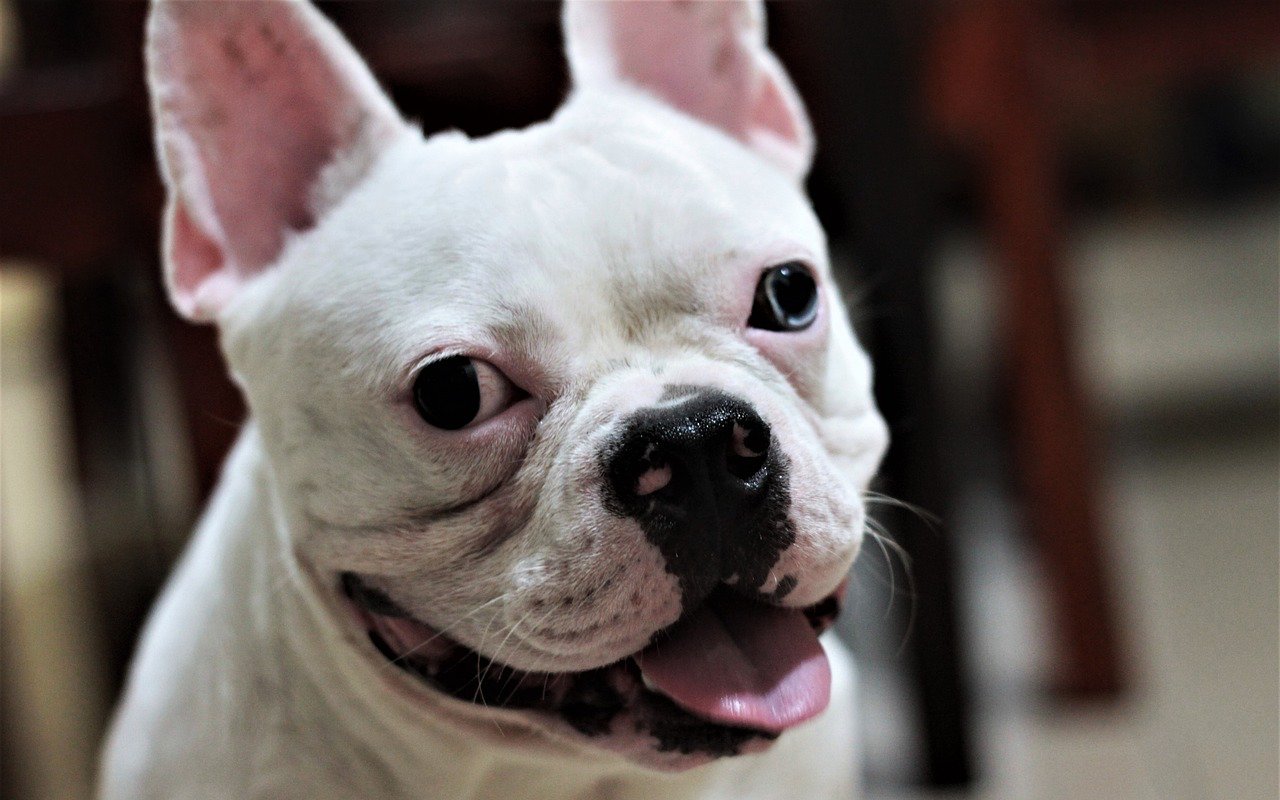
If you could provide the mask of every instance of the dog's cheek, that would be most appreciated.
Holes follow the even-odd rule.
[[[828,344],[831,315],[826,307],[832,300],[828,297],[813,324],[806,330],[795,332],[780,332],[752,329],[747,330],[746,339],[767,361],[785,377],[799,396],[809,405],[818,405],[823,401],[830,385],[830,356]]]
[[[873,478],[888,448],[889,434],[887,425],[873,406],[853,417],[837,416],[816,419],[815,426],[821,446],[830,455],[833,468],[838,472],[841,479],[860,493],[865,491]]]
[[[787,342],[772,341],[766,344],[756,344],[757,348],[768,362],[785,378],[800,399],[812,406],[816,406],[822,402],[826,392],[824,380],[827,372],[827,352],[821,348],[791,348]],[[785,334],[769,333],[770,338],[775,339]],[[751,337],[758,339],[764,337]]]
[[[580,549],[564,545],[530,558],[519,568],[518,582],[523,585],[507,612],[510,621],[525,620],[520,627],[524,640],[541,652],[559,654],[555,660],[532,663],[530,667],[561,670],[591,668],[620,659],[644,647],[653,632],[675,622],[681,611],[679,583],[666,569],[661,554],[647,543],[636,525],[616,520],[594,525],[594,543]]]
[[[868,355],[858,342],[842,310],[833,324],[830,333],[820,396],[814,401],[814,406],[824,418],[854,420],[875,412],[872,388],[872,365]]]
[[[803,606],[822,600],[847,573],[861,545],[865,521],[863,505],[858,495],[847,482],[811,455],[798,454],[793,459],[793,472],[789,518],[795,537],[793,543],[781,553],[771,572],[771,581],[783,582],[793,587],[784,599],[789,606]]]

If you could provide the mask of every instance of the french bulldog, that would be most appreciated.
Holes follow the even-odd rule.
[[[801,189],[814,146],[800,98],[766,43],[760,2],[568,3],[562,18],[573,89],[550,121],[473,140],[455,131],[427,137],[401,117],[338,29],[305,2],[157,2],[148,21],[147,52],[158,152],[168,195],[163,241],[166,288],[182,316],[216,325],[227,361],[252,410],[194,538],[149,620],[105,749],[101,785],[104,800],[199,798],[734,798],[849,798],[854,791],[853,675],[848,655],[827,630],[865,529],[864,492],[886,447],[887,431],[871,400],[869,362],[855,340],[829,266],[823,233]]]

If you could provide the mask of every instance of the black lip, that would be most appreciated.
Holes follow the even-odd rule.
[[[685,755],[704,754],[719,757],[734,755],[751,739],[775,740],[778,733],[713,722],[686,711],[666,697],[643,686],[638,665],[631,656],[601,668],[565,674],[570,681],[565,689],[550,694],[540,674],[523,672],[502,665],[463,647],[440,663],[429,667],[411,658],[402,657],[375,631],[368,631],[371,643],[388,661],[434,689],[459,700],[486,707],[537,712],[558,717],[589,739],[611,734],[615,720],[624,712],[631,711],[637,731],[646,730],[656,739],[658,752],[677,752]],[[618,689],[620,681],[627,687]]]
[[[390,663],[443,694],[465,702],[489,707],[545,713],[560,718],[587,738],[610,734],[614,722],[623,712],[631,711],[636,730],[647,730],[655,739],[660,752],[701,753],[718,757],[737,753],[752,738],[774,739],[778,734],[752,728],[732,726],[706,720],[681,708],[670,699],[645,687],[633,655],[597,668],[570,673],[536,673],[504,665],[441,635],[446,654],[430,660],[398,651],[372,626],[365,629],[372,646]],[[375,588],[356,573],[346,572],[338,577],[342,593],[365,614],[418,621],[386,594]],[[838,591],[804,610],[817,634],[829,627],[839,610]],[[655,632],[655,640],[666,631]]]

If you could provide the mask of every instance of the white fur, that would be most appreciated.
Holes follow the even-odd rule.
[[[315,800],[367,798],[508,798],[761,799],[851,797],[856,752],[852,721],[852,671],[846,652],[834,638],[825,641],[835,674],[831,713],[786,735],[764,755],[742,756],[676,775],[649,772],[611,756],[543,738],[508,720],[490,719],[475,730],[463,729],[412,694],[387,689],[400,675],[393,670],[374,671],[350,634],[332,625],[332,609],[298,570],[263,487],[271,481],[257,430],[249,428],[228,462],[225,478],[180,568],[147,627],[145,646],[131,674],[129,698],[115,722],[100,795],[108,800],[247,798]]]
[[[694,383],[742,396],[767,420],[790,465],[795,543],[783,553],[762,592],[787,574],[799,580],[785,604],[801,608],[822,598],[842,579],[859,547],[864,520],[861,496],[885,448],[885,428],[871,401],[869,364],[853,337],[826,262],[825,239],[790,170],[750,136],[715,129],[628,83],[592,80],[547,123],[474,141],[453,133],[426,139],[406,126],[354,162],[342,154],[314,182],[325,203],[313,229],[282,234],[280,255],[259,270],[238,269],[216,294],[175,284],[175,301],[216,319],[231,368],[253,413],[192,545],[150,620],[104,757],[103,798],[773,798],[850,796],[854,763],[850,666],[838,642],[826,640],[836,678],[830,710],[758,754],[730,758],[675,774],[658,773],[514,712],[446,698],[385,663],[345,612],[333,579],[343,569],[372,574],[413,614],[474,649],[523,670],[558,671],[589,669],[631,654],[680,614],[679,588],[635,523],[608,514],[600,499],[598,453],[630,412],[656,402],[665,384]],[[405,398],[415,370],[432,354],[456,352],[490,360],[535,396],[524,411],[482,435],[442,434],[420,423]],[[743,330],[759,270],[791,258],[805,260],[819,273],[825,308],[812,330],[790,335]],[[565,598],[584,585],[602,587],[597,604],[527,624],[540,604]],[[587,622],[610,631],[557,649],[558,636]],[[171,203],[199,206],[202,189],[171,180]],[[220,281],[217,258],[183,274]],[[235,239],[234,218],[210,224],[224,240]],[[175,132],[161,116],[162,141]],[[172,76],[152,73],[161,90]]]

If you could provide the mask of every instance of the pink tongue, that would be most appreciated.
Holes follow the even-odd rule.
[[[693,714],[722,723],[779,733],[822,712],[829,702],[831,676],[829,663],[813,629],[801,610],[767,606],[744,600],[718,600],[707,603],[671,630],[668,636],[635,656],[650,685]]]

